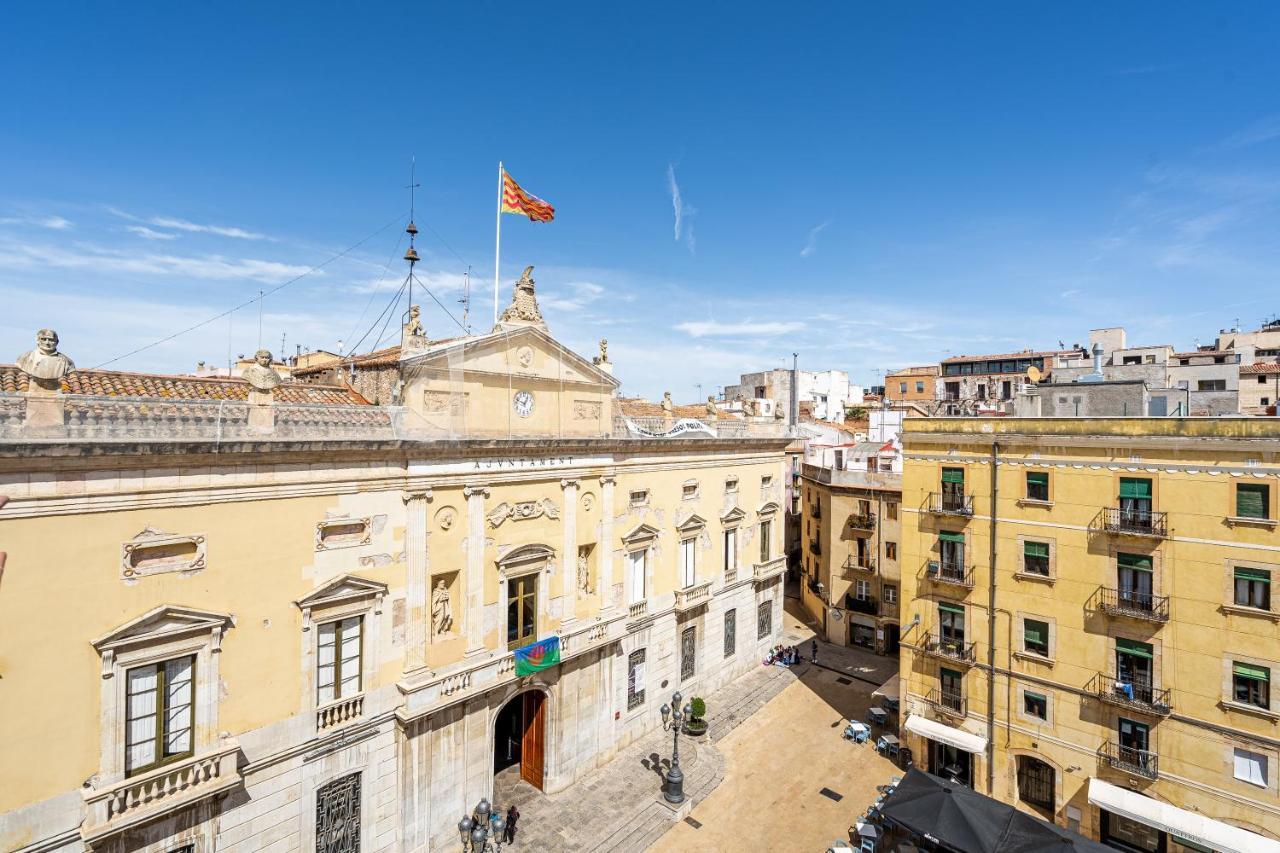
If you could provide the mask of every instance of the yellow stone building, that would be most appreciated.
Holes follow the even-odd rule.
[[[1280,595],[1280,532],[1277,528],[1280,463],[1280,423],[1267,419],[968,419],[908,419],[904,428],[903,523],[902,738],[918,766],[967,781],[978,790],[1129,850],[1280,851]]]
[[[384,389],[395,404],[372,406],[352,363],[330,374],[279,382],[267,353],[240,378],[200,379],[75,370],[50,333],[15,366],[0,367],[0,720],[9,735],[0,766],[0,849],[27,851],[406,851],[456,849],[458,820],[482,797],[493,797],[495,773],[509,765],[546,792],[566,789],[659,722],[658,708],[674,689],[700,696],[757,665],[782,627],[784,429],[740,420],[651,419],[640,424],[614,411],[615,379],[606,353],[591,361],[569,351],[548,334],[527,272],[508,311],[492,332],[441,341],[408,324]],[[517,672],[515,650],[557,645],[560,662],[529,674]]]

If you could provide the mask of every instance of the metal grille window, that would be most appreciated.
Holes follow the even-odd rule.
[[[131,775],[193,754],[193,704],[195,656],[189,656],[128,670],[126,677],[126,710],[125,763],[126,775]]]
[[[361,773],[354,773],[331,782],[317,790],[316,807],[316,853],[357,853],[360,849]]]
[[[772,634],[772,600],[763,602],[758,605],[757,617],[758,639],[764,639]]]
[[[628,661],[627,703],[628,710],[632,710],[644,704],[645,698],[645,662],[646,654],[645,649],[640,649],[630,654]]]
[[[724,632],[724,657],[728,658],[734,655],[736,651],[736,609],[730,609],[725,613]]]
[[[1054,806],[1054,770],[1049,764],[1030,756],[1018,756],[1017,775],[1019,798],[1027,804],[1052,811]]]
[[[692,626],[683,630],[681,637],[681,681],[692,677],[696,671],[696,627]]]
[[[352,617],[345,619],[321,624],[318,631],[317,664],[317,702],[321,705],[357,694],[361,689],[362,617]]]

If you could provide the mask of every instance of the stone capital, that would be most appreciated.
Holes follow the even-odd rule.
[[[487,486],[479,485],[466,485],[463,489],[464,497],[470,499],[473,495],[477,495],[483,498],[487,498],[490,494],[490,490]]]
[[[612,485],[616,483],[616,475],[609,474],[611,475],[602,475],[600,478],[600,483],[603,485]]]
[[[580,484],[580,478],[562,478],[560,482],[562,489],[578,488]]]
[[[423,489],[405,489],[401,494],[402,501],[407,504],[414,500],[424,500],[430,503],[433,499],[433,492],[431,488]]]

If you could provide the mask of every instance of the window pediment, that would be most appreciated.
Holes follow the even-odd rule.
[[[682,533],[692,533],[697,532],[705,528],[706,523],[704,519],[695,513],[691,515],[682,522],[678,523],[676,529]]]
[[[92,642],[93,646],[100,652],[138,645],[161,642],[175,637],[198,632],[210,632],[219,633],[233,624],[232,616],[226,614],[168,605],[162,605],[133,620]]]
[[[723,525],[727,525],[736,524],[742,521],[746,517],[746,513],[737,506],[733,506],[719,517]]]
[[[627,544],[635,544],[650,541],[657,538],[658,534],[658,530],[650,525],[642,523],[623,536],[622,541]]]
[[[327,607],[339,604],[346,604],[363,599],[372,598],[380,599],[387,594],[387,584],[355,575],[344,575],[328,582],[305,597],[294,602],[303,613],[319,607]]]
[[[770,501],[764,504],[757,510],[757,514],[761,516],[767,516],[776,514],[780,506],[775,502]]]
[[[497,564],[502,569],[524,566],[532,563],[546,561],[553,559],[555,555],[554,549],[546,545],[540,544],[530,544],[517,547],[498,557]]]

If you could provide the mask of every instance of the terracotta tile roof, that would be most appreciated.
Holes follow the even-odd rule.
[[[400,359],[400,346],[396,345],[364,354],[296,369],[292,372],[296,376],[310,375],[320,373],[340,367],[347,367],[354,365],[360,368],[372,368],[390,366],[398,364]]]
[[[1280,363],[1255,363],[1255,364],[1240,366],[1240,375],[1261,374],[1271,374],[1280,373]]]
[[[220,401],[244,401],[248,399],[249,385],[241,378],[197,377],[86,369],[81,369],[68,374],[62,381],[62,392],[69,394],[114,397],[131,397]],[[285,382],[276,391],[276,400],[286,404],[309,405],[366,406],[371,404],[352,389],[329,385],[313,385]],[[14,365],[0,365],[0,391],[8,393],[28,391],[28,377]]]
[[[976,361],[997,360],[1007,360],[1021,358],[1050,358],[1058,355],[1088,353],[1082,348],[1077,349],[1070,349],[1050,351],[1027,351],[1008,353],[980,355],[965,355],[953,357],[942,360],[941,364]]]
[[[617,397],[616,401],[619,412],[627,417],[663,417],[668,414],[663,410],[660,402],[652,402],[640,397],[633,398]],[[677,418],[689,418],[704,420],[708,418],[705,403],[700,405],[674,405],[670,416]],[[727,419],[739,419],[740,415],[735,413],[720,411],[717,417]]]

